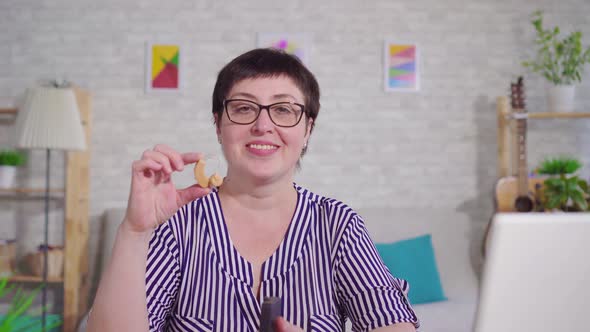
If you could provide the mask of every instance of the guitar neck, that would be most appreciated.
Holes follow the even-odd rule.
[[[518,160],[518,168],[517,172],[518,180],[518,192],[519,196],[528,196],[528,173],[527,158],[526,143],[527,123],[526,118],[518,118],[516,123],[517,129]],[[525,109],[517,109],[515,113],[525,114]]]

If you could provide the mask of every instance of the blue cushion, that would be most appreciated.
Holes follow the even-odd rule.
[[[377,251],[392,274],[394,276],[408,281],[410,287],[408,296],[411,304],[415,304],[442,301],[447,300],[442,287],[433,249],[431,235],[425,235],[396,242],[387,244],[381,243],[376,244]]]

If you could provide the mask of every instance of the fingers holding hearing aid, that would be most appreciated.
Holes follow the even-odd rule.
[[[156,145],[153,149],[147,150],[142,154],[141,159],[133,162],[132,171],[131,187],[126,216],[126,222],[134,231],[143,232],[149,232],[156,226],[166,221],[183,205],[190,201],[207,194],[210,190],[206,187],[202,188],[191,186],[184,189],[177,189],[173,182],[172,173],[184,170],[186,165],[198,162],[203,156],[199,153],[180,153],[166,145]]]
[[[183,171],[185,163],[184,162],[181,154],[170,147],[166,145],[160,144],[154,147],[153,152],[158,155],[159,158],[164,157],[164,161],[168,167],[167,169],[165,166],[165,170],[170,172],[175,171]]]
[[[165,174],[170,174],[175,171],[182,172],[186,165],[196,163],[203,158],[202,153],[193,152],[185,153],[180,153],[168,146],[159,144],[155,146],[153,150],[147,150],[143,153],[142,158],[139,162],[141,162],[141,165],[148,166],[155,171],[162,170]]]
[[[195,164],[193,171],[196,182],[203,188],[217,187],[221,185],[224,179],[219,174],[215,173],[210,176],[206,176],[206,162],[201,153],[180,153],[166,145],[156,145],[153,150],[150,150],[143,153],[142,160],[147,165],[149,164],[154,171],[162,170],[167,175],[168,175],[175,171],[183,171],[185,166],[189,164]]]

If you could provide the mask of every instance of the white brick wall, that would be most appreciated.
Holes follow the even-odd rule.
[[[531,54],[533,33],[528,16],[534,9],[546,9],[548,23],[562,25],[565,30],[573,27],[584,30],[586,43],[590,43],[590,4],[587,0],[537,1],[480,0],[356,1],[351,0],[247,1],[117,1],[71,1],[1,0],[0,5],[0,99],[13,101],[38,79],[65,77],[94,94],[91,183],[91,211],[93,235],[98,233],[97,219],[106,208],[124,205],[128,194],[130,163],[146,149],[157,143],[166,143],[181,151],[197,150],[220,154],[210,113],[210,99],[217,71],[233,57],[255,46],[256,32],[305,32],[311,35],[310,69],[316,74],[322,89],[322,108],[298,182],[320,193],[336,197],[355,207],[388,205],[420,209],[434,206],[472,215],[475,229],[483,224],[492,211],[491,193],[496,173],[495,97],[506,93],[510,81],[525,72],[519,63]],[[546,155],[567,152],[584,158],[587,176],[590,165],[590,120],[550,120],[530,123],[529,161],[532,166]],[[158,40],[182,41],[184,47],[185,90],[178,95],[144,94],[144,42]],[[421,48],[421,92],[410,94],[382,92],[382,44],[385,37],[417,42]],[[3,208],[2,235],[21,234],[30,248],[40,242],[40,221],[28,232],[11,226],[11,212]],[[525,74],[530,111],[544,110],[542,80],[534,75]],[[21,179],[43,185],[43,153],[34,153],[29,168],[33,176]],[[578,90],[577,107],[590,112],[590,69]],[[12,126],[4,122],[0,128],[0,146],[12,145]],[[60,216],[56,210],[52,225],[54,242],[61,239]],[[188,171],[178,176],[179,187],[189,185],[191,176]]]

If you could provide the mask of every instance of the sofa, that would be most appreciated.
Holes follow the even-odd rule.
[[[477,300],[478,288],[478,260],[480,232],[467,215],[455,211],[430,209],[416,210],[380,207],[376,208],[355,209],[364,219],[368,231],[375,243],[389,243],[426,234],[431,235],[437,265],[443,290],[448,300],[414,305],[416,313],[421,322],[420,331],[433,332],[465,332],[472,331]],[[117,228],[124,216],[124,209],[120,208],[107,209],[103,215],[103,238],[101,242],[101,265],[103,269],[111,253]],[[82,321],[78,332],[84,332],[84,321]],[[347,331],[351,331],[351,325],[349,321],[346,327]]]
[[[469,215],[448,209],[401,209],[384,207],[356,209],[358,213],[363,217],[368,231],[375,243],[389,243],[407,239],[426,234],[431,235],[437,265],[443,290],[448,300],[444,301],[412,305],[421,323],[420,331],[431,332],[473,332],[473,327],[478,296],[479,282],[479,273],[482,263],[480,252],[483,226],[479,223],[474,223]]]

